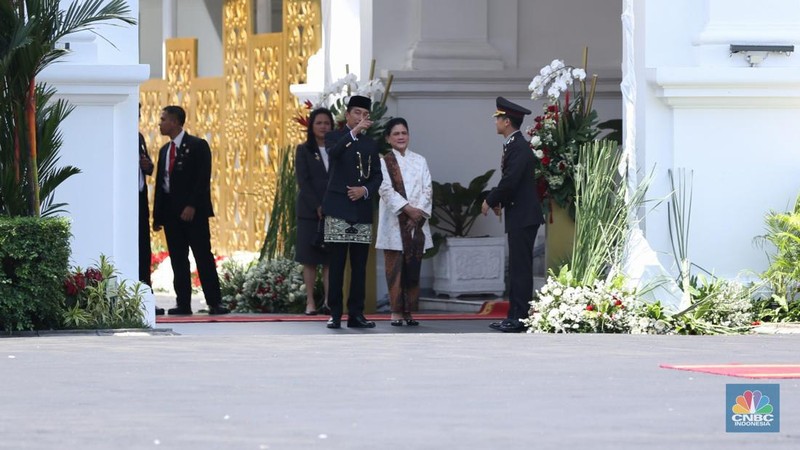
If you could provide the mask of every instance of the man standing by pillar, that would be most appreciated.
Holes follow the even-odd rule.
[[[162,110],[159,128],[161,134],[170,138],[170,142],[160,148],[156,181],[153,229],[157,231],[164,230],[173,271],[173,284],[176,294],[176,307],[168,310],[169,315],[191,315],[191,282],[188,255],[190,247],[195,259],[209,314],[228,314],[228,310],[221,305],[220,285],[210,241],[209,218],[214,215],[210,197],[211,154],[208,142],[201,138],[190,135],[183,130],[187,113],[179,106],[167,106]]]
[[[482,212],[485,216],[490,208],[499,216],[501,208],[505,210],[505,228],[507,235],[509,251],[510,305],[507,318],[501,322],[491,323],[490,328],[504,332],[521,332],[526,329],[520,320],[528,317],[529,304],[533,293],[533,249],[536,235],[540,224],[544,223],[542,211],[536,188],[534,175],[535,157],[527,142],[519,130],[525,115],[530,114],[530,110],[513,103],[502,97],[497,97],[495,119],[497,133],[505,137],[501,167],[502,177],[496,188],[492,189],[482,206]]]

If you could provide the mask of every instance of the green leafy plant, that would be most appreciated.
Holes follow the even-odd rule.
[[[634,191],[628,192],[626,170],[621,175],[619,169],[622,155],[616,142],[612,141],[597,141],[583,146],[575,171],[575,214],[576,224],[571,267],[580,285],[589,286],[599,279],[603,279],[613,270],[621,265],[625,242],[637,209],[645,203],[645,195],[652,179],[652,173],[641,181]]]
[[[0,328],[6,332],[57,328],[60,324],[60,315],[63,309],[64,297],[62,283],[68,271],[70,229],[68,220],[64,218],[43,218],[22,217],[10,218],[0,216]]]
[[[792,211],[788,212],[778,212],[772,211],[765,216],[766,234],[755,238],[756,243],[763,245],[768,243],[774,246],[775,252],[770,258],[770,265],[762,274],[762,279],[770,285],[775,296],[791,301],[795,301],[800,293],[800,196],[798,196]]]
[[[754,320],[758,322],[800,322],[800,300],[789,301],[784,297],[777,295],[772,295],[756,300],[753,304],[753,310]]]
[[[296,236],[296,221],[295,206],[298,189],[294,170],[293,147],[286,147],[278,154],[278,165],[275,172],[278,176],[277,184],[269,219],[265,241],[260,252],[260,259],[273,259],[280,256],[293,259]]]
[[[52,164],[57,160],[56,154],[60,144],[56,128],[69,111],[65,103],[57,103],[49,112],[40,110],[48,103],[42,100],[43,94],[52,96],[52,91],[36,83],[36,76],[44,69],[65,55],[69,50],[56,45],[59,40],[70,34],[86,30],[93,31],[96,24],[107,21],[119,21],[130,24],[136,23],[129,15],[130,10],[125,0],[97,0],[75,1],[62,12],[59,0],[0,1],[0,146],[3,181],[0,206],[5,214],[38,216],[42,214],[42,198],[69,175],[69,170],[45,179],[40,164],[46,164],[39,154],[43,150],[51,154]],[[45,203],[51,213],[63,206]],[[38,122],[48,116],[44,129]],[[24,210],[19,209],[21,204],[25,206]]]
[[[144,308],[142,298],[146,286],[138,282],[130,285],[124,280],[120,281],[118,272],[110,261],[105,255],[101,255],[96,265],[83,270],[78,266],[64,279],[64,291],[66,296],[65,309],[62,315],[62,324],[64,328],[87,328],[98,329],[121,328],[147,328],[144,318]]]
[[[37,161],[40,185],[41,216],[45,217],[64,212],[65,203],[54,203],[55,189],[70,177],[81,171],[73,166],[58,167],[59,153],[62,143],[62,137],[58,127],[73,109],[64,99],[52,100],[55,90],[39,84],[36,91],[37,139],[38,144]],[[0,185],[0,214],[10,216],[28,216],[31,190],[28,177],[23,176],[17,183],[14,173],[15,169],[12,152],[0,151],[0,171],[2,178]],[[13,130],[7,127],[0,131],[0,142],[13,141]]]
[[[451,183],[440,183],[433,180],[432,184],[433,192],[432,197],[433,209],[430,224],[445,233],[433,233],[434,248],[425,254],[427,258],[437,253],[439,247],[446,236],[467,237],[476,219],[481,213],[481,207],[489,192],[486,187],[495,170],[491,169],[485,173],[471,180],[466,187],[457,182]]]

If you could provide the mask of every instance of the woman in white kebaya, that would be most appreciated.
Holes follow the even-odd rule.
[[[383,180],[379,189],[380,201],[376,248],[384,250],[385,270],[391,306],[391,326],[415,326],[420,324],[411,315],[418,307],[421,260],[425,251],[433,246],[428,220],[432,211],[432,182],[426,159],[408,148],[409,132],[406,120],[398,117],[390,120],[385,127],[384,136],[393,149],[380,160]]]

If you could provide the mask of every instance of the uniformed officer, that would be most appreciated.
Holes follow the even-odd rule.
[[[501,166],[502,176],[498,184],[488,195],[482,206],[482,211],[485,216],[491,208],[499,216],[502,209],[505,211],[505,230],[507,234],[509,253],[509,270],[510,284],[509,301],[510,305],[507,318],[501,322],[491,323],[490,328],[505,332],[520,332],[526,329],[520,320],[528,317],[529,306],[533,293],[533,249],[536,235],[540,224],[544,223],[542,210],[536,189],[535,176],[535,156],[520,130],[523,120],[531,111],[502,97],[497,97],[495,116],[497,134],[504,135],[503,154]]]

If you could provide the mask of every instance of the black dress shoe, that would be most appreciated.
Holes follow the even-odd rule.
[[[419,322],[418,321],[413,319],[411,315],[410,314],[408,315],[404,315],[403,321],[404,320],[407,326],[418,326],[419,324]]]
[[[330,329],[337,329],[341,328],[341,321],[340,319],[331,317],[327,322],[326,327]]]
[[[507,322],[503,322],[500,327],[499,331],[510,333],[516,333],[525,332],[527,328],[523,323],[518,321],[514,322],[509,321]]]
[[[229,314],[230,310],[225,307],[221,306],[212,306],[208,308],[208,314],[211,315],[220,315]]]
[[[347,324],[348,328],[372,328],[376,327],[375,322],[369,321],[368,322],[364,316],[355,316],[350,318],[349,316]]]
[[[494,322],[489,325],[489,327],[492,329],[496,330],[500,330],[501,327],[504,322]]]
[[[309,316],[316,316],[318,314],[316,310],[312,310],[310,311],[306,311],[305,310],[304,315]]]
[[[160,316],[165,314],[165,312],[164,308],[156,307],[155,310],[155,314],[156,316]]]
[[[192,315],[192,310],[189,308],[181,308],[175,307],[177,308],[171,308],[167,311],[169,315]]]

